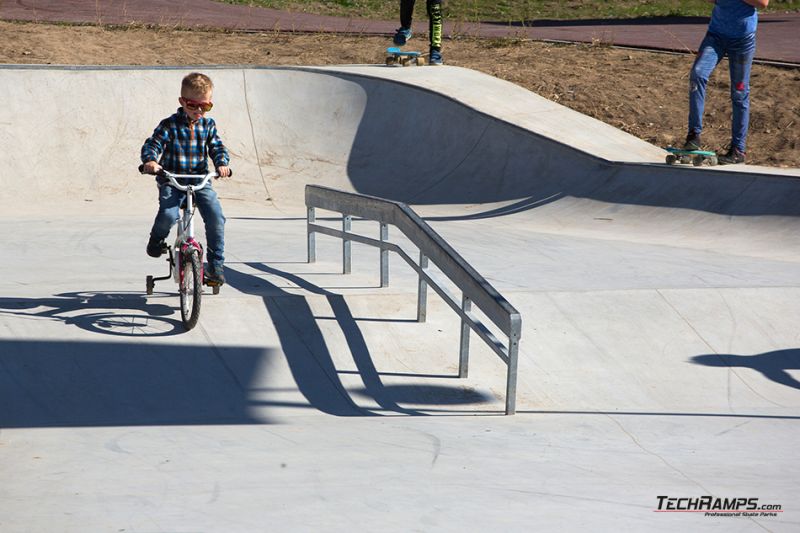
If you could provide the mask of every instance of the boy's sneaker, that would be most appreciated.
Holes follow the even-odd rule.
[[[731,147],[726,154],[718,156],[718,160],[719,164],[735,164],[744,163],[746,158],[746,153],[739,150],[737,148]]]
[[[147,254],[151,257],[157,258],[163,256],[167,251],[167,246],[164,240],[155,239],[151,237],[148,243],[146,248]]]
[[[440,50],[435,49],[431,48],[430,51],[430,57],[429,61],[431,65],[443,65],[443,58]]]
[[[692,151],[702,150],[702,144],[700,134],[692,132],[690,132],[687,136],[686,140],[683,147],[683,150],[694,150]]]
[[[411,37],[412,36],[412,32],[410,28],[404,28],[402,27],[397,29],[393,39],[394,44],[398,46],[404,46]]]
[[[222,268],[214,270],[210,269],[204,273],[204,283],[209,286],[221,286],[225,284],[225,279],[224,274]]]

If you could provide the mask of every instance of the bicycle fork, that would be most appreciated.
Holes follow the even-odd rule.
[[[179,265],[175,274],[175,280],[181,288],[184,287],[183,278],[185,270],[182,265],[187,261],[191,261],[189,257],[196,249],[199,255],[200,269],[200,283],[204,284],[205,280],[204,273],[204,251],[202,246],[194,237],[194,189],[190,186],[187,191],[185,201],[183,216],[179,222],[178,238],[174,247],[180,258]],[[213,293],[218,294],[220,288],[214,287]]]
[[[199,254],[201,273],[201,283],[204,283],[204,269],[203,265],[204,251],[202,245],[194,239],[194,211],[191,191],[189,191],[181,218],[178,219],[177,235],[174,245],[168,248],[168,254],[169,274],[157,278],[149,274],[146,279],[146,291],[149,296],[153,294],[155,282],[172,278],[178,284],[179,290],[184,290],[184,271],[183,264],[189,260],[189,255],[196,249]],[[212,289],[213,294],[219,294],[219,287],[215,285]]]

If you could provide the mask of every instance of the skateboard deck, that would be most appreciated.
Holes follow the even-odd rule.
[[[688,164],[690,163],[695,166],[700,166],[707,163],[708,165],[713,166],[718,164],[718,159],[716,153],[710,151],[696,150],[687,150],[671,147],[666,147],[665,150],[670,153],[665,158],[667,164],[673,165],[677,163]]]
[[[386,51],[386,66],[400,65],[405,66],[414,65],[421,66],[425,65],[425,59],[419,51],[404,51],[397,47],[389,47]]]

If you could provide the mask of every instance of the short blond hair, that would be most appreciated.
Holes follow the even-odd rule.
[[[206,94],[213,90],[213,81],[206,75],[198,72],[194,72],[185,76],[182,81],[181,88],[181,93],[186,92],[196,94]]]

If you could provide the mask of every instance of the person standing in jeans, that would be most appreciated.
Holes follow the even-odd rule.
[[[700,46],[698,54],[690,73],[688,133],[683,149],[692,150],[702,150],[701,134],[707,82],[712,72],[726,55],[729,61],[730,87],[732,110],[731,143],[727,153],[718,157],[721,164],[744,163],[746,158],[746,140],[749,123],[750,72],[756,46],[757,8],[766,8],[770,0],[708,0],[715,4],[707,32]]]
[[[430,52],[429,59],[431,65],[443,65],[442,48],[443,20],[442,7],[442,0],[426,0],[426,6],[429,19]],[[400,0],[400,15],[401,27],[397,29],[393,39],[394,44],[403,47],[410,38],[412,34],[411,28],[413,11],[416,0]]]

